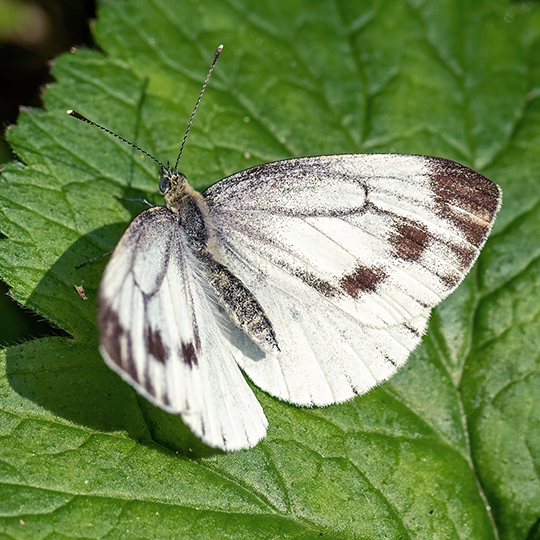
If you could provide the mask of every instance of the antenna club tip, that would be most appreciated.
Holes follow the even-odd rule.
[[[75,111],[70,109],[71,110],[67,110],[66,113],[71,116],[81,120],[86,120],[82,115]]]
[[[217,47],[217,51],[220,52],[223,50],[223,44],[221,44]]]

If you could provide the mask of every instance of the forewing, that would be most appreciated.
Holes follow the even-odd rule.
[[[251,447],[265,436],[267,424],[263,411],[240,371],[224,338],[220,321],[223,316],[217,307],[217,301],[201,276],[198,262],[189,249],[185,233],[172,213],[166,207],[154,207],[137,216],[130,225],[116,248],[104,273],[99,292],[98,322],[101,339],[100,350],[107,364],[149,401],[170,413],[181,414],[183,420],[207,445],[232,450]]]
[[[501,202],[499,188],[483,176],[456,163],[442,159],[419,156],[389,155],[342,155],[287,160],[242,171],[212,186],[204,193],[216,233],[215,251],[257,298],[273,325],[281,354],[254,362],[239,346],[238,362],[260,387],[285,400],[301,404],[324,404],[342,401],[363,392],[393,374],[420,341],[431,309],[455,289],[473,264],[488,235]]]

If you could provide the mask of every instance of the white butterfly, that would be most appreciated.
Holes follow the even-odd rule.
[[[336,155],[293,159],[253,167],[224,179],[200,194],[193,190],[182,173],[162,166],[160,184],[167,205],[150,208],[134,218],[113,253],[102,278],[99,294],[98,322],[101,338],[100,350],[107,364],[149,401],[167,411],[178,415],[207,445],[229,451],[252,447],[266,434],[268,420],[239,368],[261,389],[282,400],[301,406],[320,406],[343,402],[364,393],[390,377],[403,365],[425,331],[431,309],[455,289],[473,265],[488,236],[501,202],[501,189],[480,174],[450,160],[423,156],[383,154],[379,155]]]

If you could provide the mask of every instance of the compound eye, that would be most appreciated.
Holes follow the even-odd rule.
[[[165,193],[165,191],[171,187],[171,182],[170,177],[166,175],[162,175],[160,179],[159,188],[161,193]]]

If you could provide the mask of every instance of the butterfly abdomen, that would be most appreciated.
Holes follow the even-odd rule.
[[[248,335],[251,340],[263,351],[270,354],[275,354],[280,351],[272,324],[260,304],[239,278],[234,275],[228,268],[219,262],[209,250],[213,230],[205,200],[196,192],[193,196],[186,196],[182,201],[177,213],[180,225],[188,236],[190,248],[200,264],[199,269],[231,321],[238,328]]]

